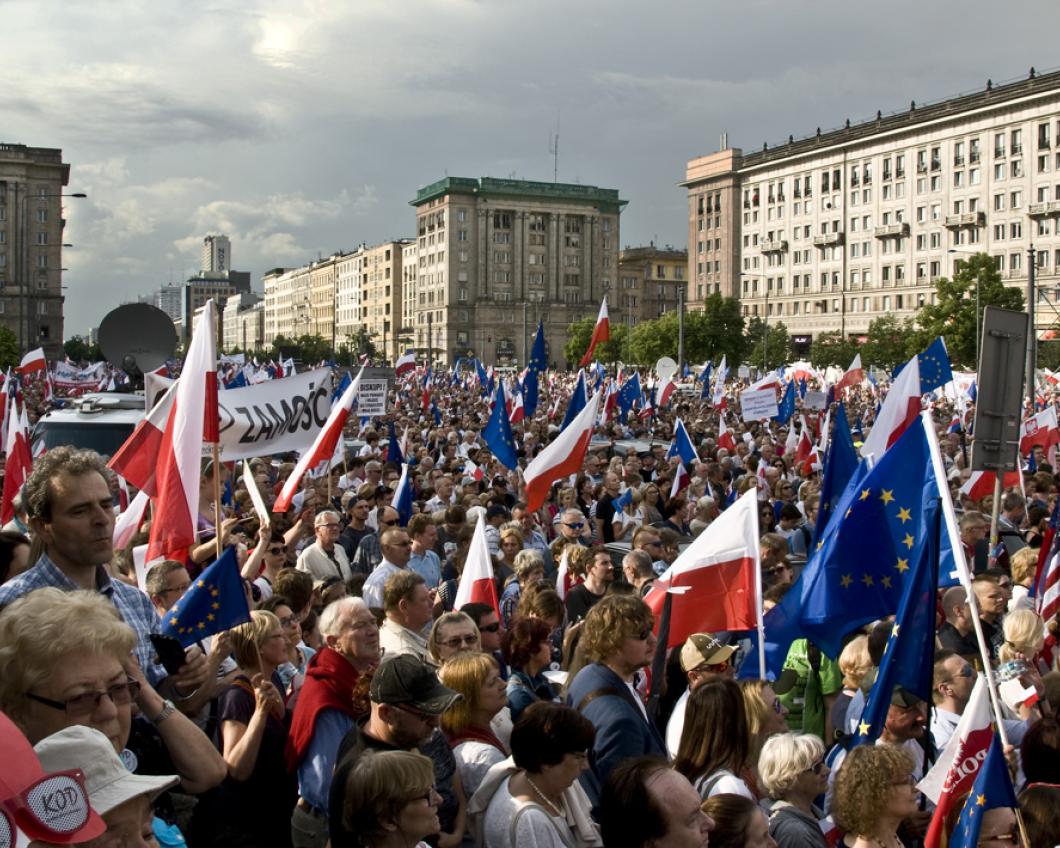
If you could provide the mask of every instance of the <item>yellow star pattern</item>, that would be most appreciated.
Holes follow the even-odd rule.
[[[862,580],[863,584],[867,587],[870,587],[874,585],[874,581],[872,575],[867,573],[863,575]]]
[[[906,534],[902,542],[910,549],[914,546],[914,538],[912,535]]]
[[[207,620],[211,622],[215,620],[215,616],[211,613],[207,615]]]
[[[976,797],[976,804],[979,806],[985,806],[986,800],[986,796],[981,794]]]
[[[895,568],[900,572],[904,574],[909,568],[908,559],[898,558]]]
[[[200,621],[197,625],[197,626],[200,630],[204,630],[206,626],[204,622]]]
[[[859,734],[863,736],[867,736],[871,729],[871,725],[863,722],[859,724]]]
[[[173,627],[178,625],[178,618],[174,617],[170,619],[170,623]]]
[[[212,597],[218,597],[219,595],[219,591],[217,588],[213,588],[210,593]]]
[[[871,493],[871,489],[868,488],[863,490],[862,491],[859,499],[863,501],[869,497]]]
[[[881,579],[881,583],[883,587],[888,589],[892,588],[892,578],[889,576],[883,576]]]
[[[893,490],[886,490],[886,489],[882,491],[880,498],[883,501],[885,505],[888,504],[894,500],[893,494]]]
[[[911,516],[909,508],[900,508],[898,513],[898,517],[903,523],[911,520]]]
[[[844,574],[840,581],[842,588],[849,588],[853,581],[851,574]]]
[[[200,579],[197,583],[198,587],[202,588],[206,586],[206,582]]]
[[[895,622],[893,626],[892,634],[892,638],[897,638],[900,628],[900,623]]]
[[[817,543],[816,548],[818,551],[822,548],[824,543],[823,540],[822,540]]]

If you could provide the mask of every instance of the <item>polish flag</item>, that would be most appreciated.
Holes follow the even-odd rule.
[[[673,498],[685,488],[690,485],[690,477],[683,463],[679,460],[678,464],[675,470],[674,480],[668,497]]]
[[[574,585],[574,581],[570,578],[568,546],[566,544],[563,549],[557,571],[556,586],[556,591],[561,600],[565,600],[569,589]]]
[[[717,443],[718,447],[727,449],[731,454],[735,453],[736,445],[733,435],[725,423],[724,412],[719,413],[719,434]]]
[[[475,528],[457,590],[453,606],[453,610],[459,610],[469,603],[483,603],[492,606],[500,617],[497,587],[492,560],[486,539],[484,514],[480,514]]]
[[[996,476],[995,472],[983,471],[973,471],[967,481],[961,486],[959,493],[976,501],[993,494]],[[1021,483],[1021,472],[1005,472],[1002,479],[1003,491],[1010,488],[1019,487]]]
[[[723,354],[722,360],[715,372],[714,379],[712,401],[712,405],[716,408],[723,409],[727,407],[727,402],[724,385],[728,370],[726,363],[726,358]]]
[[[218,391],[216,352],[216,313],[214,300],[206,302],[195,329],[176,389],[163,434],[156,473],[157,494],[146,561],[159,557],[183,560],[187,549],[196,543],[203,443],[217,443],[219,438]]]
[[[17,369],[24,377],[34,372],[47,370],[47,362],[42,348],[37,348],[25,354],[20,363]]]
[[[914,355],[902,369],[897,378],[892,384],[868,436],[864,440],[861,450],[862,456],[872,455],[877,462],[886,451],[918,417],[921,409],[921,395],[918,356]]]
[[[12,410],[7,431],[5,445],[6,456],[4,466],[4,477],[0,510],[0,521],[5,524],[13,519],[15,513],[13,501],[28,477],[32,467],[32,460],[28,440],[28,431],[25,427],[24,409],[20,416],[16,401],[12,401]]]
[[[756,629],[759,625],[761,605],[761,584],[759,566],[758,504],[756,489],[750,489],[730,507],[720,514],[678,557],[674,562],[653,584],[645,598],[657,622],[661,619],[667,593],[673,594],[667,647],[680,646],[692,633]]]
[[[399,377],[410,371],[414,371],[416,364],[415,355],[414,351],[409,350],[398,359],[395,365],[395,376]]]
[[[813,443],[810,434],[809,427],[804,416],[800,416],[801,426],[801,433],[798,440],[796,449],[795,458],[795,463],[804,463],[809,457],[813,449]]]
[[[592,360],[593,353],[598,343],[609,341],[609,320],[606,293],[602,300],[596,324],[588,348],[579,363],[579,367],[586,367]]]
[[[799,441],[799,437],[796,431],[794,419],[789,422],[788,431],[784,445],[784,456],[788,455],[793,456],[798,448]]]
[[[925,848],[939,848],[943,841],[946,818],[955,803],[970,791],[989,749],[993,737],[992,722],[993,718],[985,679],[980,675],[975,684],[968,703],[952,736],[933,767],[916,787],[936,805],[925,839]]]
[[[274,512],[286,512],[289,508],[303,477],[309,469],[333,456],[337,445],[342,435],[343,428],[349,416],[352,404],[358,393],[364,367],[363,365],[357,376],[346,389],[338,402],[333,405],[328,418],[309,450],[302,455],[280,492],[273,506]]]
[[[123,478],[153,496],[157,494],[155,478],[164,431],[176,393],[177,383],[173,382],[168,388],[158,402],[136,426],[131,434],[108,462],[108,466]]]
[[[140,490],[125,510],[120,513],[115,522],[113,534],[113,540],[115,551],[124,549],[130,542],[141,526],[150,498],[146,491]]]
[[[525,411],[521,392],[516,392],[512,401],[511,408],[509,415],[510,424],[516,424],[522,422],[525,417]]]
[[[668,380],[656,389],[656,397],[655,404],[656,408],[662,408],[668,403],[676,388],[676,384],[671,380]]]
[[[1060,425],[1058,425],[1056,409],[1053,405],[1026,420],[1021,424],[1019,450],[1021,455],[1028,455],[1036,445],[1047,451],[1053,445],[1060,443]]]
[[[484,476],[482,469],[469,459],[468,459],[465,464],[464,470],[465,474],[473,479],[473,480],[478,481],[482,480]]]
[[[564,430],[531,461],[524,472],[528,509],[534,513],[545,503],[551,484],[581,470],[586,452],[591,440],[601,398],[601,391],[597,390],[589,401]]]
[[[855,357],[851,364],[834,387],[837,393],[847,387],[852,387],[861,383],[864,379],[864,371],[859,353]]]

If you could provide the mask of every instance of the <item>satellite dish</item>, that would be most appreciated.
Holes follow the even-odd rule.
[[[655,369],[661,383],[667,383],[679,369],[677,364],[671,357],[662,357],[656,362]]]
[[[107,314],[100,325],[98,335],[99,346],[107,361],[134,377],[156,369],[172,356],[177,346],[177,335],[173,322],[167,314],[153,305],[142,303],[133,303],[120,306]]]

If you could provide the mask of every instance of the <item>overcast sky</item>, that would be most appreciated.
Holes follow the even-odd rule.
[[[1060,64],[1055,46],[1060,4],[1022,0],[960,2],[813,0],[657,0],[653,3],[618,0],[231,0],[166,2],[162,0],[0,0],[0,141],[61,148],[72,172],[68,191],[86,191],[90,199],[68,201],[66,335],[85,333],[112,307],[197,271],[203,234],[222,231],[231,237],[234,268],[251,271],[255,290],[269,267],[298,265],[324,254],[414,234],[414,191],[448,174],[552,180],[551,135],[559,124],[559,180],[617,188],[629,202],[620,225],[623,245],[658,243],[686,247],[686,196],[677,185],[689,158],[717,151],[720,132],[746,150],[853,121],[935,100]]]

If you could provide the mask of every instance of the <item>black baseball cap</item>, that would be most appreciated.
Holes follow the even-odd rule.
[[[424,713],[439,716],[464,696],[443,685],[433,670],[421,660],[409,654],[402,654],[383,662],[373,676],[370,686],[370,700],[375,703],[397,705],[408,705]]]

